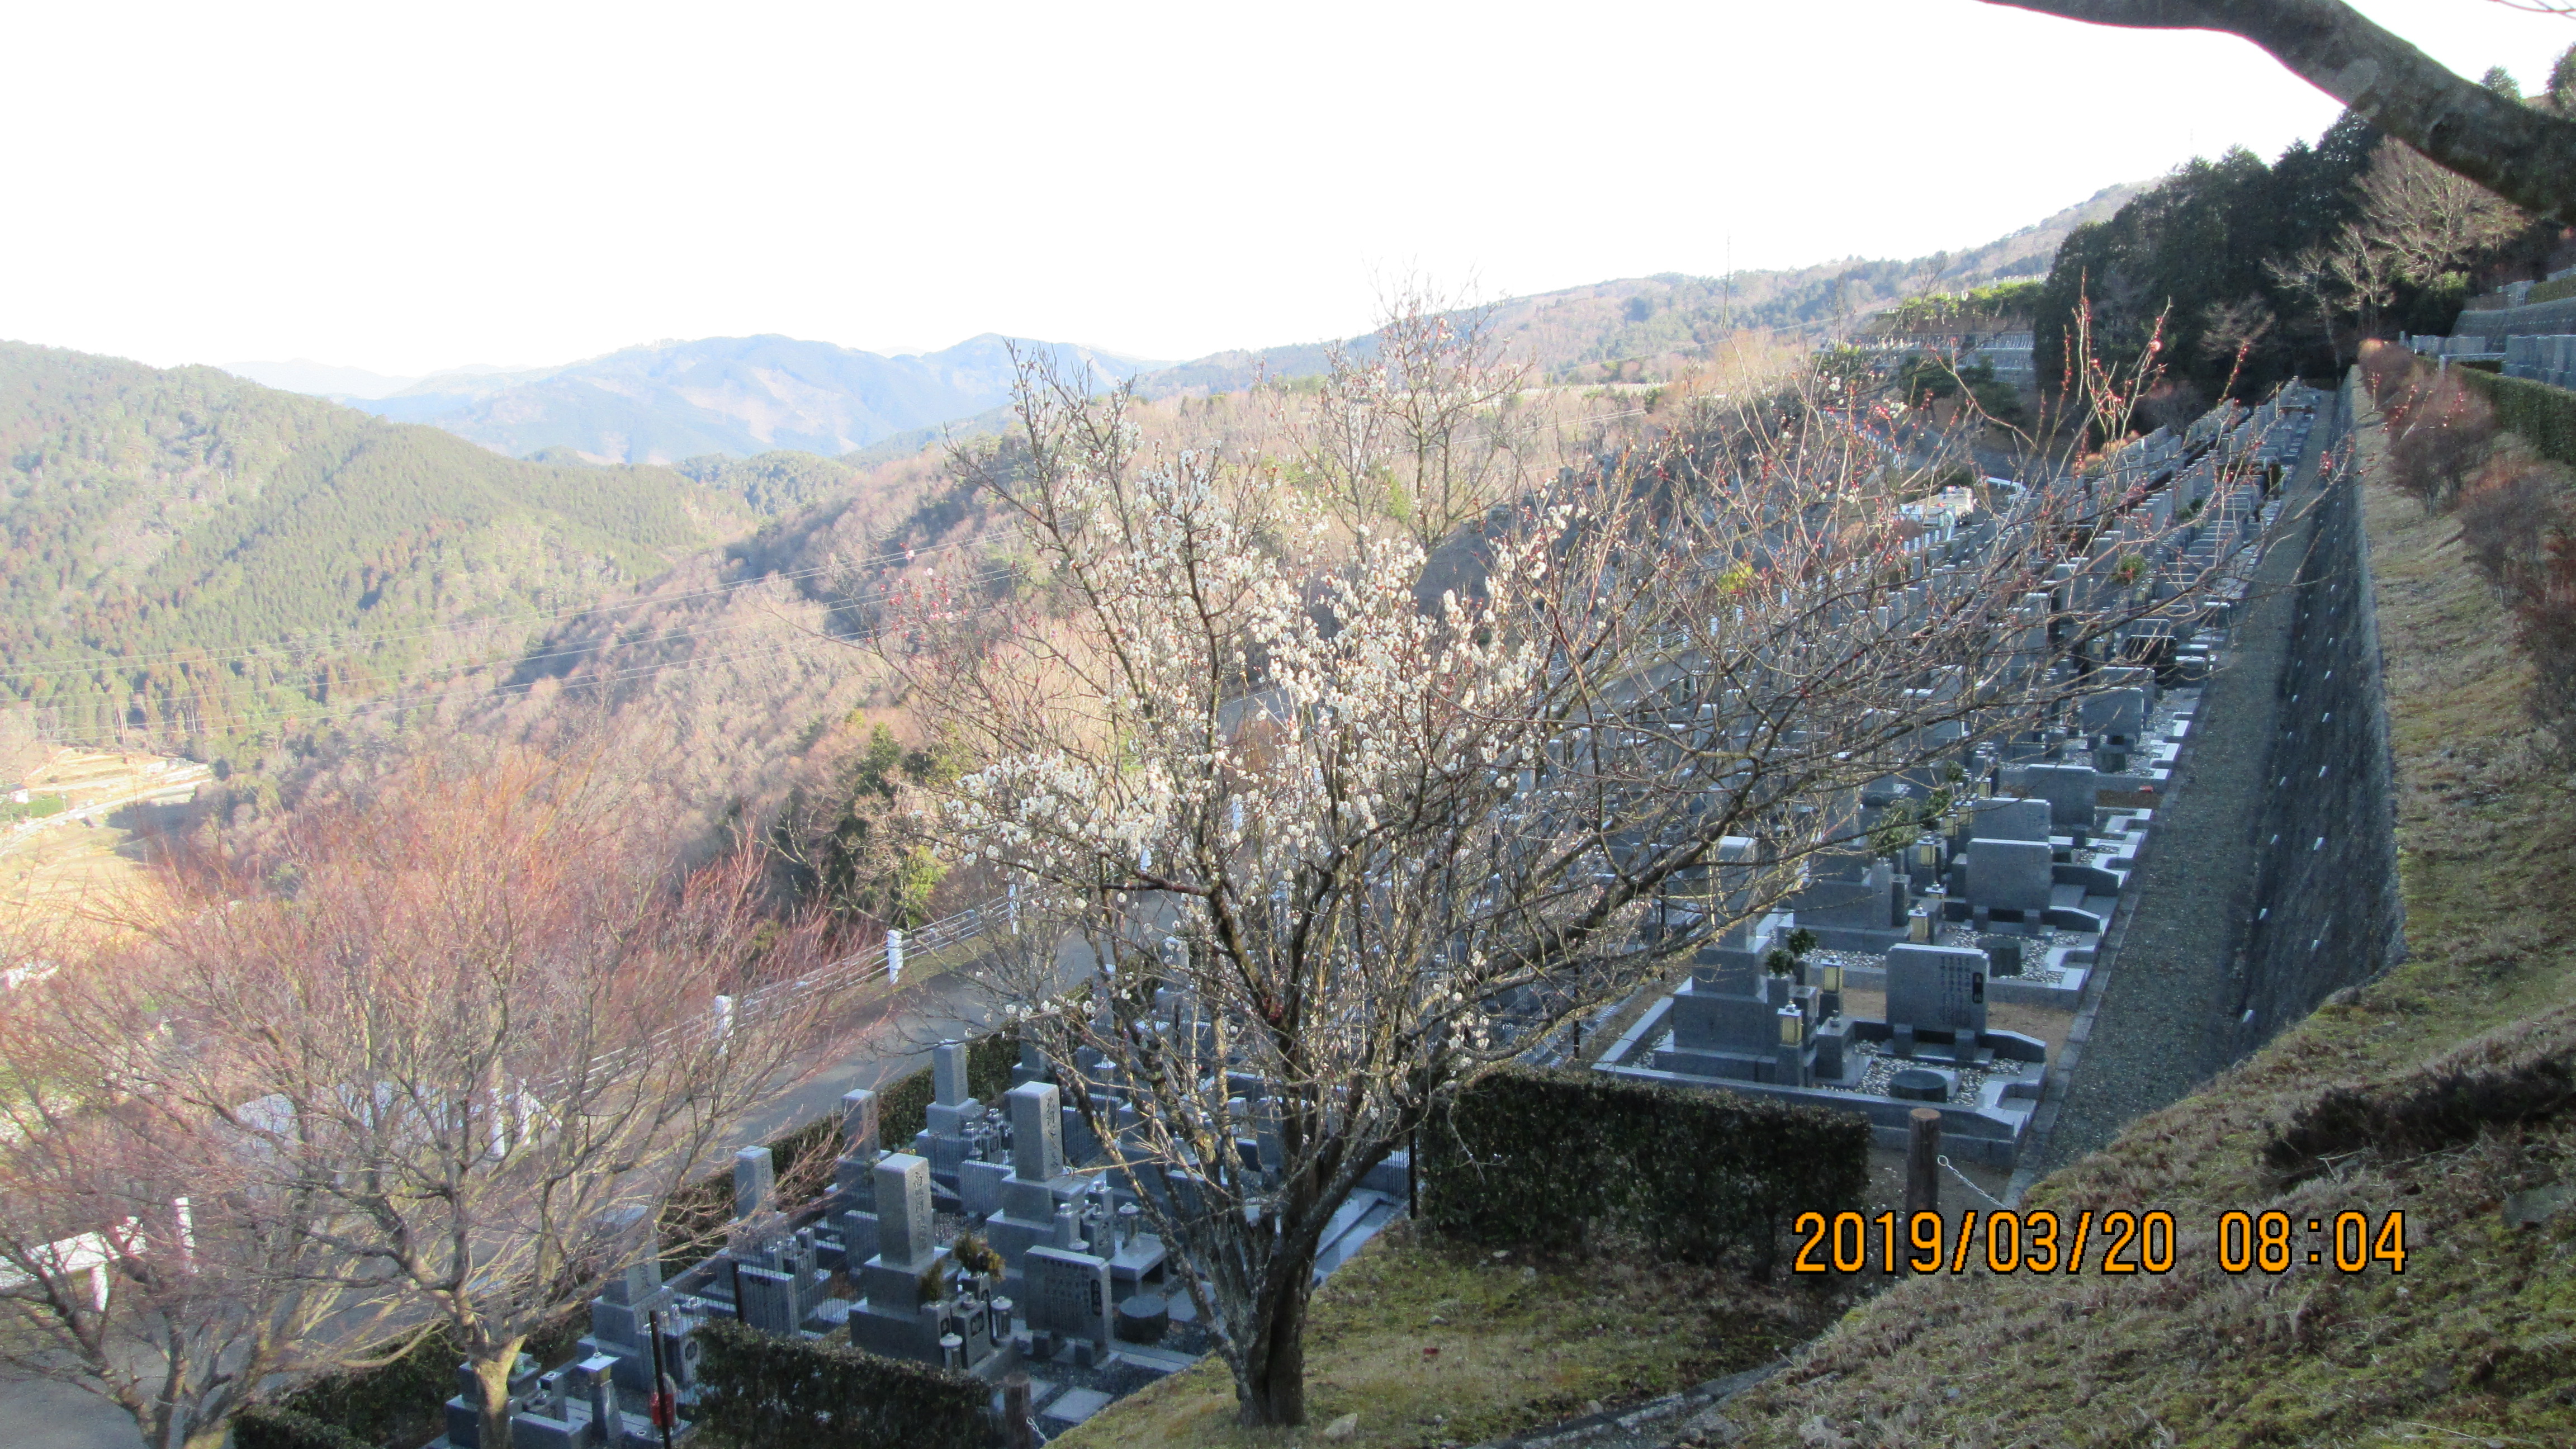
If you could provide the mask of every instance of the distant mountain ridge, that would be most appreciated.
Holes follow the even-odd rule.
[[[426,423],[511,456],[600,463],[692,465],[691,476],[714,482],[715,460],[797,452],[865,464],[919,451],[950,431],[989,432],[1007,416],[1014,348],[1111,381],[1133,381],[1146,397],[1241,390],[1259,377],[1296,378],[1325,370],[1329,341],[1225,352],[1171,365],[1081,346],[984,334],[939,351],[891,356],[778,335],[655,342],[552,368],[459,368],[409,382],[307,361],[237,364],[233,371],[276,385],[316,393],[394,421]],[[1805,267],[1700,278],[1671,272],[1500,300],[1490,308],[1496,335],[1553,382],[1657,381],[1745,328],[1824,336],[1916,294],[2045,273],[2059,244],[2076,226],[2110,217],[2147,183],[2108,187],[2081,203],[1972,249],[1905,260],[1848,259]],[[718,484],[736,492],[758,491],[774,507],[818,497],[819,478],[801,475],[786,487],[774,466],[763,476]],[[363,380],[366,391],[331,388],[334,376]],[[1372,341],[1364,335],[1343,344],[1365,357]]]
[[[823,342],[768,335],[654,343],[554,368],[508,373],[434,375],[384,397],[341,396],[334,399],[396,421],[427,423],[515,457],[563,448],[597,463],[670,463],[714,453],[743,457],[786,449],[833,456],[855,451],[890,435],[986,411],[1009,398],[1012,347],[1123,380],[1163,365],[1077,345],[1019,340],[988,333],[935,353],[889,357]]]
[[[1910,296],[1933,291],[1960,291],[2003,279],[2045,277],[2059,244],[2080,225],[2107,219],[2152,183],[2136,182],[2105,188],[2084,201],[1975,248],[1905,260],[1847,259],[1805,267],[1705,277],[1674,273],[1615,280],[1501,300],[1490,306],[1494,335],[1548,378],[1568,382],[1599,381],[1625,364],[1641,362],[1650,381],[1654,363],[1696,356],[1737,330],[1751,328],[1821,334],[1856,323]],[[1151,397],[1238,390],[1260,376],[1291,378],[1322,373],[1329,343],[1300,343],[1263,349],[1220,352],[1140,378],[1139,390]],[[1358,355],[1367,356],[1373,339],[1362,336],[1343,344]]]

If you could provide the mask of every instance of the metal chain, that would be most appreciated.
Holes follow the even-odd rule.
[[[1954,1166],[1945,1155],[1935,1157],[1938,1165],[1947,1170],[1960,1181],[1997,1208],[2010,1211],[2009,1205],[1988,1193],[1975,1182]]]

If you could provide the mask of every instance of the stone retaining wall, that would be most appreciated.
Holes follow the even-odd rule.
[[[2281,678],[2267,797],[2257,822],[2256,918],[2245,923],[2233,1054],[2241,1057],[2314,1008],[2331,992],[2374,976],[2398,959],[2402,944],[2388,724],[2357,469],[2348,467],[2323,492],[2296,585],[2298,591]],[[2347,407],[2360,401],[2346,388]]]

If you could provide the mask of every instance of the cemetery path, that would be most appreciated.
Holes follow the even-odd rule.
[[[133,1420],[103,1400],[72,1387],[47,1381],[12,1377],[0,1378],[0,1449],[133,1449],[139,1442]]]
[[[2097,993],[2080,1011],[2058,1069],[2063,1094],[2040,1108],[2036,1161],[2026,1155],[2015,1187],[2102,1148],[2130,1122],[2191,1094],[2234,1059],[2240,1039],[2233,1016],[2243,991],[2241,948],[2260,864],[2255,833],[2265,805],[2272,743],[2282,729],[2279,682],[2288,663],[2299,572],[2318,531],[2317,480],[2324,455],[2350,423],[2315,428],[2286,492],[2288,523],[2257,566],[2249,612],[2236,631],[2231,660],[2213,675],[2178,767],[2174,796],[2157,810],[2156,828],[2131,884],[2132,905],[2108,947]]]
[[[841,1096],[852,1089],[872,1089],[928,1066],[930,1049],[943,1039],[964,1039],[987,1032],[999,1014],[998,1005],[976,984],[964,966],[922,980],[866,1007],[838,1061],[782,1094],[770,1107],[749,1119],[726,1150],[772,1141],[797,1127],[838,1110]],[[1070,936],[1057,949],[1057,969],[1064,980],[1080,979],[1092,969],[1091,953]]]

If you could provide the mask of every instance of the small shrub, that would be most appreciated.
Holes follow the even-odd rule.
[[[851,1346],[769,1335],[718,1319],[697,1330],[706,1354],[700,1364],[701,1399],[696,1416],[703,1433],[732,1449],[985,1449],[993,1430],[987,1410],[992,1386],[968,1374],[878,1357]]]
[[[288,1408],[252,1405],[233,1418],[233,1449],[375,1449],[368,1441],[338,1426]]]
[[[2446,510],[2459,496],[2471,475],[2489,458],[2496,431],[2493,409],[2456,376],[2435,379],[2405,413],[2402,426],[2392,434],[2387,466],[2387,481],[2431,511]]]
[[[2565,469],[2519,455],[2494,458],[2476,473],[2461,494],[2456,509],[2463,545],[2484,576],[2509,598],[2522,591],[2537,574],[2547,571],[2551,538],[2566,528],[2566,503],[2575,480]]]

